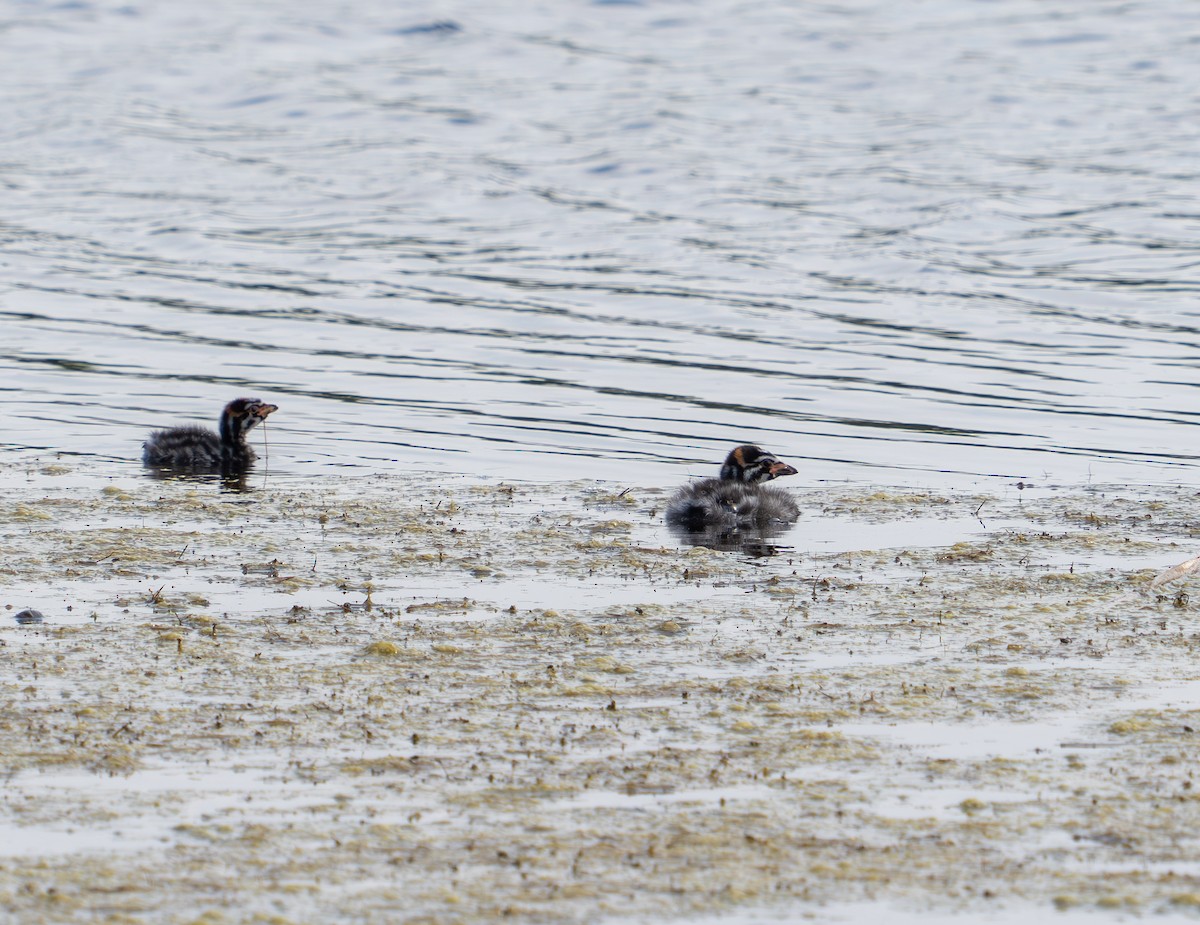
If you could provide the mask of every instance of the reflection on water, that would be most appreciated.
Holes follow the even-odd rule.
[[[775,529],[735,528],[712,526],[702,530],[690,530],[678,525],[669,525],[670,533],[683,545],[699,546],[721,551],[741,553],[752,558],[763,558],[777,555],[782,552],[794,552],[794,547],[777,545],[772,541],[787,534],[791,528],[791,524]]]
[[[373,0],[342,7],[265,3],[29,2],[0,11],[6,93],[1,101],[0,427],[10,448],[136,461],[146,431],[208,410],[248,390],[289,407],[272,436],[283,472],[422,469],[533,478],[596,476],[637,484],[677,482],[686,463],[698,474],[731,443],[762,441],[800,465],[802,477],[938,482],[985,477],[1155,481],[1191,477],[1200,332],[1194,266],[1198,220],[1190,64],[1200,9],[1186,3],[1075,5],[1016,0],[1000,5],[849,0],[824,5],[605,3],[506,8],[473,0],[447,0],[431,18]]]
[[[188,472],[163,466],[148,466],[142,469],[148,478],[157,481],[192,483],[199,485],[216,485],[224,492],[243,493],[265,487],[267,476],[265,472],[261,473],[253,481],[249,480],[255,473],[254,467],[227,467],[221,471],[213,472]]]

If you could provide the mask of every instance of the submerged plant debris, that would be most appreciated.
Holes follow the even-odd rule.
[[[953,494],[837,487],[795,491],[804,513],[792,532],[721,549],[681,545],[661,525],[662,491],[589,483],[535,485],[393,477],[314,482],[273,480],[245,493],[204,482],[71,478],[72,468],[58,463],[11,480],[0,508],[0,758],[6,781],[0,800],[0,917],[23,922],[432,922],[668,920],[766,910],[818,914],[826,903],[864,902],[937,911],[1080,907],[1149,912],[1200,908],[1200,798],[1193,786],[1200,726],[1199,632],[1187,580],[1151,589],[1155,574],[1197,552],[1200,499],[1185,489],[1052,489]]]

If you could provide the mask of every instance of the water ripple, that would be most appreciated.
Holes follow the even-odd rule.
[[[249,389],[280,402],[271,463],[298,472],[452,467],[510,477],[594,476],[664,484],[711,469],[732,443],[761,440],[803,466],[804,477],[946,482],[966,477],[1173,480],[1197,464],[1191,433],[1200,337],[1200,204],[1196,198],[1188,45],[1200,12],[1184,2],[1083,7],[1018,0],[999,6],[937,0],[917,7],[853,0],[796,10],[788,3],[710,5],[702,18],[640,2],[504,11],[470,0],[454,0],[433,19],[397,22],[393,8],[370,2],[339,10],[218,1],[208,7],[22,4],[0,12],[7,94],[0,104],[0,179],[8,206],[0,224],[0,367],[9,373],[0,408],[7,445],[134,461],[145,430],[168,421],[211,418],[230,396]]]

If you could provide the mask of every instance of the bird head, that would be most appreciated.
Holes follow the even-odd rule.
[[[742,445],[731,451],[721,468],[720,477],[723,480],[753,483],[768,481],[777,477],[796,474],[796,469],[780,460],[772,454],[754,445]]]
[[[223,410],[220,423],[220,431],[223,438],[238,438],[266,419],[266,417],[278,409],[277,405],[267,403],[255,398],[239,398],[229,403]]]

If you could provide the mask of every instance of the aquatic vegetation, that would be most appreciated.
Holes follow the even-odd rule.
[[[22,588],[0,633],[0,731],[7,776],[3,814],[21,848],[0,851],[0,910],[22,921],[51,921],[103,907],[105,915],[185,922],[221,908],[299,921],[350,915],[381,922],[398,909],[429,920],[485,922],[500,916],[589,922],[621,909],[663,918],[772,902],[804,910],[823,900],[915,900],[951,909],[1018,899],[1045,908],[1185,909],[1200,889],[1190,872],[1163,879],[1152,870],[1186,866],[1195,851],[1194,730],[1200,730],[1200,687],[1192,680],[1200,637],[1189,602],[1157,593],[1151,576],[1183,554],[1200,502],[1188,495],[1048,497],[1036,505],[974,495],[800,490],[802,522],[764,555],[675,545],[661,523],[661,493],[577,484],[497,486],[450,479],[431,496],[426,477],[271,483],[250,493],[221,492],[220,486],[122,479],[108,491],[62,483],[60,467],[44,468],[0,507],[0,550],[8,588]],[[32,607],[44,614],[40,624],[14,619]]]

